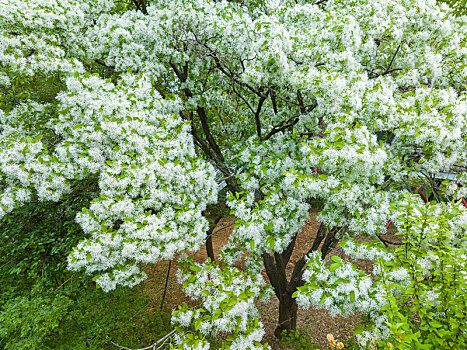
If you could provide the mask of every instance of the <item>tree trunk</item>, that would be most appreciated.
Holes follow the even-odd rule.
[[[296,329],[297,312],[298,307],[296,301],[292,296],[295,289],[291,287],[287,280],[286,273],[286,267],[291,255],[295,242],[295,238],[286,250],[281,254],[275,253],[274,258],[268,254],[263,254],[263,260],[266,270],[268,276],[276,296],[279,300],[279,315],[278,324],[274,332],[275,336],[280,339],[281,339],[283,331],[289,332]]]
[[[281,339],[284,331],[288,333],[293,330],[296,330],[297,315],[297,311],[298,307],[295,299],[290,296],[292,295],[281,295],[279,302],[279,316],[278,325],[274,332],[275,336],[279,339]]]
[[[211,260],[214,263],[215,259],[212,240],[212,236],[214,232],[214,230],[221,219],[223,215],[218,215],[214,220],[212,224],[211,223],[209,229],[207,232],[205,246],[206,244],[206,251],[207,255]],[[206,218],[208,213],[208,212],[203,210],[203,214]]]
[[[215,261],[214,250],[213,252],[212,235],[212,230],[209,230],[208,233],[206,241],[206,249],[207,255],[211,260],[213,262]]]
[[[304,282],[302,278],[306,262],[307,255],[314,251],[318,250],[323,241],[321,251],[323,260],[329,252],[332,251],[338,242],[337,235],[342,228],[334,228],[327,230],[325,225],[322,223],[319,228],[315,239],[312,246],[306,254],[299,260],[296,263],[289,281],[287,280],[286,267],[289,262],[295,243],[295,237],[289,245],[282,253],[274,253],[273,255],[265,253],[262,255],[265,268],[272,287],[276,296],[279,300],[279,315],[278,324],[274,332],[275,336],[281,340],[284,331],[287,333],[296,330],[296,326],[298,306],[295,298],[291,298],[293,294]]]

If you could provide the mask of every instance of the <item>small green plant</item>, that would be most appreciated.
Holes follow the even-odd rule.
[[[319,345],[312,341],[310,332],[303,328],[300,328],[296,331],[288,331],[284,330],[281,339],[281,343],[287,346],[288,348],[296,350],[319,350]]]
[[[310,331],[304,328],[300,328],[296,331],[283,331],[281,339],[281,343],[287,346],[288,349],[297,350],[319,350],[320,348],[319,344],[315,343],[312,338]],[[329,347],[336,349],[354,350],[359,348],[355,338],[350,338],[344,341],[340,341],[335,339],[332,333],[327,334],[327,339]]]

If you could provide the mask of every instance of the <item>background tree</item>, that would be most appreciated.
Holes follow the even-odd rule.
[[[395,214],[390,205],[399,201],[403,193],[419,188],[439,203],[467,195],[465,188],[466,152],[466,34],[465,17],[457,17],[448,5],[429,0],[376,0],[292,2],[139,1],[116,5],[111,1],[11,1],[1,4],[2,82],[5,91],[1,135],[2,192],[0,200],[3,215],[33,199],[57,200],[70,191],[74,182],[97,176],[99,193],[76,218],[88,238],[80,242],[69,257],[69,269],[85,269],[106,292],[122,285],[134,286],[146,277],[140,264],[171,258],[182,250],[197,250],[205,240],[209,224],[203,214],[207,206],[216,202],[215,167],[230,190],[227,203],[237,218],[235,229],[222,253],[223,269],[211,261],[202,266],[186,262],[182,278],[187,294],[202,299],[202,307],[195,312],[184,307],[173,318],[179,332],[191,335],[177,338],[190,346],[209,346],[208,336],[224,330],[238,335],[225,340],[233,348],[242,342],[258,348],[263,332],[251,299],[269,295],[260,273],[264,267],[280,306],[276,335],[296,327],[297,304],[294,294],[303,284],[307,254],[295,264],[291,278],[285,273],[297,236],[308,216],[311,199],[320,199],[324,205],[318,217],[322,224],[314,242],[309,242],[309,254],[318,251],[322,261],[342,238],[365,234],[378,237]],[[56,87],[46,95],[34,81],[54,77]],[[246,253],[247,275],[229,266]],[[465,208],[452,221],[465,219]],[[453,240],[466,231],[453,232]],[[325,306],[332,308],[332,299]]]

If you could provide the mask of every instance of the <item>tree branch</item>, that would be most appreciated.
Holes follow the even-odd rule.
[[[127,350],[148,350],[152,349],[152,350],[156,349],[156,345],[158,345],[164,342],[164,344],[166,340],[175,334],[176,330],[172,330],[172,331],[151,345],[147,347],[137,349],[133,349],[123,346],[120,345],[112,341],[111,342],[112,344],[120,349]]]
[[[369,77],[371,79],[377,78],[377,77],[386,75],[392,73],[392,72],[397,71],[403,70],[403,68],[393,68],[391,69],[393,63],[400,49],[401,45],[399,44],[395,52],[392,57],[390,62],[388,66],[385,70],[385,71],[379,74],[375,74],[371,73]]]
[[[318,250],[319,246],[326,235],[326,226],[322,222],[317,232],[317,235],[314,241],[312,246],[296,264],[295,264],[290,281],[287,287],[287,291],[292,294],[300,284],[303,283],[302,279],[303,269],[306,263],[307,256],[314,251]]]
[[[320,257],[324,260],[327,254],[334,249],[338,241],[336,237],[337,233],[338,233],[344,228],[337,228],[335,227],[330,230],[329,231],[321,249],[322,256]]]
[[[197,109],[197,115],[199,116],[201,123],[207,142],[200,137],[193,123],[193,117],[192,112],[188,112],[191,114],[192,128],[192,135],[203,151],[214,161],[216,166],[227,178],[226,182],[230,190],[235,193],[241,190],[235,178],[231,176],[229,169],[225,166],[225,160],[219,147],[211,133],[209,126],[205,109],[198,106]],[[188,76],[188,63],[184,63],[183,72],[172,62],[169,63],[181,83],[185,82]],[[191,98],[193,95],[189,87],[182,90],[187,98]]]
[[[292,127],[296,124],[298,123],[299,119],[303,114],[299,114],[299,115],[293,117],[288,120],[288,124],[276,126],[272,127],[274,128],[262,139],[264,140],[262,141],[267,140],[277,133],[287,129],[288,128]],[[311,112],[317,105],[317,103],[315,103],[306,110],[305,109],[305,114]]]
[[[283,260],[281,254],[277,253],[274,253],[276,267],[277,275],[278,280],[279,278],[280,294],[284,294],[286,291],[287,285],[286,268],[286,264]]]
[[[259,100],[257,109],[254,115],[255,119],[256,126],[257,132],[258,138],[259,136],[260,141],[262,141],[261,127],[260,114],[264,101],[266,100],[269,93],[269,89],[268,91],[265,95],[261,96]]]
[[[277,274],[277,270],[272,256],[266,253],[263,253],[262,256],[264,265],[269,279],[274,290],[274,292],[278,299],[280,299],[280,284],[278,280]]]
[[[281,253],[284,264],[286,264],[287,265],[289,261],[295,246],[296,240],[297,235],[295,235],[291,242],[284,252]]]

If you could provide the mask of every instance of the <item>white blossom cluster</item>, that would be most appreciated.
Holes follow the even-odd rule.
[[[384,230],[389,214],[389,202],[391,198],[391,192],[381,192],[374,184],[379,184],[383,182],[388,155],[385,147],[377,142],[376,136],[371,134],[367,127],[357,124],[353,129],[347,128],[342,122],[332,125],[325,138],[320,138],[309,142],[302,147],[303,154],[309,162],[317,167],[323,174],[313,177],[307,177],[295,172],[289,174],[289,181],[293,182],[298,187],[304,187],[309,196],[323,199],[325,206],[320,213],[320,219],[329,226],[347,226],[352,232],[365,232],[369,234]]]
[[[59,72],[79,72],[84,73],[85,69],[81,60],[82,56],[87,54],[83,50],[87,45],[87,38],[83,35],[87,28],[92,22],[94,17],[111,10],[115,6],[112,0],[98,0],[94,1],[82,0],[33,0],[29,1],[5,0],[0,3],[0,30],[2,34],[0,38],[0,62],[3,67],[8,67],[10,74],[17,73],[28,76],[36,74],[49,74]]]
[[[465,79],[465,44],[457,51],[457,43],[465,43],[465,27],[460,19],[453,18],[445,4],[439,7],[432,1],[356,1],[343,6],[338,2],[331,1],[323,8],[305,4],[279,10],[289,28],[293,28],[293,60],[302,62],[293,75],[303,94],[312,95],[318,103],[317,108],[301,119],[298,125],[318,135],[326,126],[325,137],[307,141],[303,151],[310,154],[310,163],[329,176],[323,181],[307,178],[308,186],[296,180],[300,174],[289,174],[289,181],[295,183],[297,187],[307,186],[312,194],[325,199],[325,209],[319,214],[322,221],[331,226],[349,226],[352,231],[372,233],[383,230],[389,216],[388,204],[400,194],[378,193],[370,183],[381,184],[386,174],[397,180],[404,176],[418,174],[420,170],[431,175],[443,170],[459,172],[455,165],[465,164],[467,148],[465,134],[466,122],[465,93],[455,93]],[[394,132],[394,141],[380,145],[375,135],[382,130]],[[409,157],[414,157],[413,171],[407,168]],[[391,69],[397,69],[397,78],[386,73]]]
[[[138,268],[139,263],[147,263],[172,258],[177,252],[188,249],[197,250],[204,241],[208,223],[201,215],[207,204],[216,200],[217,190],[213,168],[207,163],[197,159],[189,132],[189,126],[174,115],[161,114],[168,106],[163,107],[147,78],[129,75],[122,78],[118,87],[95,76],[84,78],[71,78],[67,81],[68,92],[59,96],[62,110],[54,130],[65,139],[55,150],[61,162],[77,164],[81,173],[99,173],[100,196],[93,200],[89,210],[85,210],[76,218],[86,233],[91,233],[92,239],[81,241],[69,258],[70,268],[76,270],[84,267],[88,273],[97,271],[102,272],[96,280],[104,290],[114,289],[117,284],[133,286],[146,276]]]
[[[424,154],[419,161],[419,168],[426,172],[435,174],[448,169],[455,169],[457,164],[464,164],[467,159],[467,144],[465,133],[467,122],[467,100],[465,92],[459,96],[455,89],[449,88],[444,89],[424,88],[418,88],[413,93],[409,93],[398,104],[397,120],[390,121],[394,128],[396,137],[393,144],[392,150],[396,156],[406,153],[410,150],[416,150]]]
[[[57,200],[70,190],[68,179],[73,176],[75,168],[73,164],[65,164],[58,162],[56,156],[48,152],[46,140],[42,140],[42,135],[35,129],[38,125],[47,123],[48,106],[29,101],[27,103],[21,104],[9,112],[0,112],[0,180],[6,185],[0,195],[0,217],[11,211],[16,207],[30,200],[34,193],[40,199]]]
[[[388,329],[385,323],[387,319],[381,308],[388,302],[384,297],[386,292],[381,285],[373,282],[371,276],[367,276],[362,270],[357,270],[354,264],[347,262],[336,256],[332,257],[332,264],[328,265],[325,261],[321,260],[320,254],[316,252],[309,256],[306,269],[302,277],[306,283],[303,287],[299,287],[296,296],[297,303],[304,308],[315,307],[329,310],[332,315],[350,315],[356,312],[362,312],[370,317],[375,326],[373,330],[364,332],[358,335],[357,339],[361,345],[366,345],[368,341],[374,337],[378,331],[383,335],[383,338],[388,336]]]
[[[236,217],[236,224],[228,245],[224,247],[225,259],[231,263],[240,256],[228,254],[232,252],[238,252],[237,246],[243,247],[251,254],[247,256],[260,256],[265,252],[281,252],[290,244],[292,240],[305,224],[310,206],[306,202],[307,192],[287,183],[286,173],[294,168],[311,174],[311,170],[300,158],[300,146],[290,141],[286,136],[278,137],[272,142],[255,143],[252,139],[238,154],[231,162],[246,170],[237,177],[245,190],[244,194],[230,197],[228,203]]]
[[[226,265],[222,268],[211,262],[200,264],[187,260],[178,274],[179,282],[183,284],[184,290],[187,295],[196,300],[200,300],[200,308],[192,310],[185,303],[172,313],[172,321],[176,326],[179,332],[193,329],[205,336],[214,336],[220,332],[233,334],[226,339],[231,349],[241,350],[252,349],[250,350],[268,348],[260,343],[264,334],[263,326],[259,318],[259,311],[255,304],[256,298],[265,301],[270,298],[272,291],[265,283],[261,275],[251,276],[232,266]],[[190,338],[179,336],[177,343],[181,345]],[[204,343],[209,349],[209,344],[206,339]]]
[[[188,125],[178,117],[167,112],[178,110],[175,102],[163,103],[146,76],[123,75],[117,86],[96,76],[76,74],[66,80],[67,90],[57,96],[58,103],[55,107],[29,102],[1,115],[1,180],[8,185],[0,195],[1,216],[35,196],[40,200],[59,200],[62,194],[70,192],[70,182],[95,173],[98,177],[100,192],[98,197],[93,200],[89,209],[84,208],[76,219],[90,238],[80,242],[69,258],[69,268],[76,270],[85,268],[87,273],[97,273],[96,282],[106,291],[113,289],[119,284],[133,286],[146,277],[139,267],[140,263],[148,263],[171,258],[182,250],[197,250],[204,241],[208,223],[201,215],[207,204],[217,201],[217,187],[213,167],[196,156]],[[44,144],[36,129],[41,123],[43,128],[42,133],[55,135]]]
[[[349,239],[342,242],[341,247],[343,248],[343,252],[350,257],[357,260],[364,259],[375,261],[380,259],[387,260],[391,260],[393,257],[391,253],[379,246],[365,242],[357,243],[353,239]]]
[[[227,114],[249,114],[251,110],[234,107],[230,80],[218,72],[211,72],[210,54],[214,53],[223,59],[218,63],[237,74],[243,83],[262,85],[274,84],[285,98],[294,99],[295,90],[300,89],[305,103],[317,102],[317,108],[299,118],[298,130],[320,132],[319,118],[328,131],[325,139],[312,139],[304,149],[322,150],[318,158],[310,157],[310,167],[319,166],[320,171],[330,175],[327,180],[299,186],[309,187],[311,195],[326,198],[326,206],[319,218],[330,226],[349,226],[351,231],[372,233],[383,229],[389,215],[388,204],[395,196],[377,192],[373,185],[381,183],[386,174],[398,179],[409,172],[400,160],[407,155],[422,153],[414,171],[423,169],[430,173],[449,169],[466,159],[464,130],[466,123],[464,93],[458,98],[451,86],[457,89],[465,79],[465,67],[466,50],[463,44],[466,31],[461,19],[453,17],[445,5],[440,7],[433,1],[354,1],[345,6],[329,0],[324,8],[307,4],[291,5],[287,2],[271,2],[261,9],[255,6],[248,11],[226,2],[193,1],[182,5],[177,1],[163,1],[150,4],[147,15],[137,11],[102,15],[87,33],[93,45],[88,51],[89,58],[105,57],[104,62],[118,70],[143,70],[154,76],[168,74],[164,59],[176,63],[190,62],[188,74],[180,88],[189,88],[192,94],[183,107],[194,110],[199,106],[218,109]],[[263,132],[291,115],[288,106],[274,108],[269,103],[261,109],[264,119]],[[375,134],[380,131],[394,132],[395,138],[391,144],[379,145]],[[209,71],[212,77],[210,82],[215,88],[201,92],[198,77]],[[248,126],[240,117],[227,127],[229,132],[237,133]],[[397,76],[386,74],[396,68]],[[246,96],[247,102],[252,103],[255,99]],[[294,160],[303,163],[303,155]],[[245,187],[255,181],[251,177]]]

